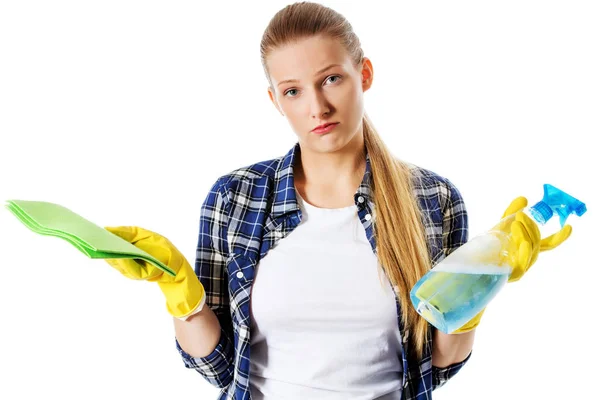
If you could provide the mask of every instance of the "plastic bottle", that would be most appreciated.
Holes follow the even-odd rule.
[[[410,293],[411,301],[417,312],[439,330],[445,333],[451,333],[465,324],[486,307],[489,302],[498,294],[507,282],[512,271],[508,255],[517,250],[512,248],[510,228],[516,214],[512,214],[503,219],[491,229],[475,237],[454,251],[432,269],[415,284]],[[552,185],[544,184],[544,198],[533,206],[522,210],[541,227],[554,216],[559,216],[561,228],[570,214],[583,215],[587,210],[585,204]]]

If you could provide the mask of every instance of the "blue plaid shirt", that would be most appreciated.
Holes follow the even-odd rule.
[[[210,355],[200,358],[191,356],[182,349],[175,338],[175,343],[186,367],[197,371],[214,386],[222,389],[218,399],[250,399],[249,379],[250,361],[250,294],[256,265],[278,241],[290,234],[301,222],[301,211],[296,199],[293,177],[293,164],[301,150],[297,143],[285,156],[238,169],[221,177],[214,183],[201,208],[199,236],[195,265],[195,271],[206,292],[206,303],[215,313],[221,325],[221,336],[218,345]],[[411,166],[414,173],[415,190],[421,209],[431,217],[426,226],[426,236],[433,266],[468,240],[467,215],[461,195],[449,180],[423,168]],[[401,358],[402,366],[403,400],[431,400],[433,390],[444,384],[462,368],[471,355],[461,362],[445,368],[438,368],[432,365],[432,328],[429,333],[422,360],[411,359],[407,350],[411,344],[408,333],[404,328],[399,311],[398,324],[403,340]],[[365,175],[354,197],[358,215],[374,252],[376,248],[373,224],[375,219],[374,200],[370,191],[371,179],[370,157],[367,153]]]

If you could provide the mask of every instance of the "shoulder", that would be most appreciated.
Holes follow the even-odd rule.
[[[280,157],[254,163],[246,166],[239,167],[219,177],[219,179],[223,185],[227,186],[240,181],[245,181],[268,178],[274,178],[274,177],[283,157]]]
[[[443,211],[454,203],[458,202],[463,203],[462,197],[460,192],[450,179],[435,172],[417,165],[406,163],[412,175],[412,181],[415,194],[421,201],[432,202],[438,202],[439,206]]]
[[[275,179],[277,175],[277,171],[281,168],[284,156],[279,157],[257,162],[236,168],[218,177],[211,188],[211,192],[216,192],[225,197],[225,201],[234,197],[243,188],[258,184],[264,184],[272,188],[272,183]],[[270,193],[264,193],[266,197]]]

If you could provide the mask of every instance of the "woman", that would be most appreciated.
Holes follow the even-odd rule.
[[[416,313],[409,300],[410,289],[431,267],[468,240],[468,222],[463,200],[457,188],[447,179],[425,169],[397,160],[385,146],[364,112],[363,96],[373,83],[373,63],[363,55],[359,40],[344,17],[323,5],[305,2],[287,6],[273,17],[262,38],[261,53],[270,99],[298,136],[298,142],[285,156],[240,168],[217,179],[202,206],[195,272],[172,243],[162,236],[138,227],[106,228],[163,260],[178,273],[175,280],[152,266],[125,260],[107,260],[126,276],[158,282],[166,297],[168,310],[175,318],[176,346],[186,364],[222,390],[220,399],[431,399],[431,392],[456,374],[468,360],[481,314],[450,336],[436,331]],[[522,214],[518,223],[521,245],[515,260],[523,272],[533,263],[540,248],[539,237]],[[513,213],[526,206],[525,198],[518,198],[505,213]]]

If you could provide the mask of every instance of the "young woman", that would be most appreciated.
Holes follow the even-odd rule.
[[[412,287],[431,267],[468,240],[467,213],[459,191],[446,177],[396,159],[383,143],[364,111],[363,96],[373,83],[373,64],[364,54],[350,24],[338,13],[319,4],[304,2],[285,7],[272,18],[261,41],[261,54],[271,101],[298,136],[298,143],[281,157],[240,168],[216,180],[202,206],[195,272],[177,249],[163,236],[138,227],[106,228],[163,260],[178,273],[174,279],[150,265],[126,260],[107,260],[127,277],[157,282],[166,296],[168,310],[175,318],[176,346],[186,364],[222,390],[219,399],[431,399],[431,392],[456,374],[469,359],[480,315],[450,336],[433,329],[412,307],[408,296]],[[521,276],[544,248],[534,225],[521,213],[514,227],[519,233],[514,262]],[[504,215],[524,209],[527,200],[518,197]],[[570,234],[568,228],[544,246],[555,246]]]

